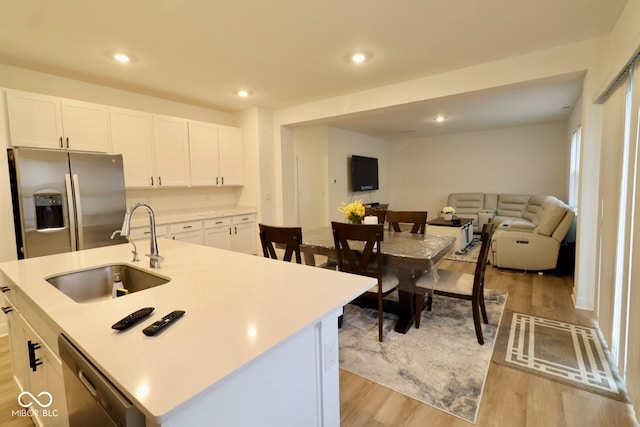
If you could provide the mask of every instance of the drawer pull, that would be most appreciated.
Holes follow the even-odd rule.
[[[6,306],[1,308],[4,313],[7,314],[13,311],[13,308],[9,306]]]
[[[0,291],[3,293],[5,293],[11,290],[10,289],[8,286],[2,286],[1,288],[0,286]]]
[[[183,229],[189,229],[194,227],[191,225],[187,225],[189,226],[183,226]]]
[[[37,372],[37,366],[42,365],[42,360],[36,357],[35,350],[39,349],[42,347],[37,343],[33,342],[29,340],[28,342],[29,364],[33,372]]]

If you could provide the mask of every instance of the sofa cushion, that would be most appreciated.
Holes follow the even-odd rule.
[[[456,214],[473,214],[477,215],[478,212],[484,209],[484,193],[451,193],[448,198],[448,206],[454,207]]]
[[[503,194],[498,194],[497,211],[497,215],[501,216],[522,218],[528,204],[531,195]]]
[[[554,198],[548,198],[543,204],[537,212],[538,222],[537,227],[535,232],[542,235],[549,236],[552,234],[564,217],[567,212],[568,207],[558,200]]]
[[[539,224],[538,217],[538,212],[541,207],[546,200],[550,198],[550,196],[542,195],[533,195],[530,199],[528,204],[522,217],[528,220],[537,225]]]

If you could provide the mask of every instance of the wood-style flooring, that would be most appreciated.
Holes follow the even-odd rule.
[[[633,410],[630,405],[503,366],[491,363],[477,420],[477,426],[537,427],[564,426],[584,427],[615,426],[636,426]],[[347,427],[399,426],[468,427],[472,424],[348,372],[340,370],[341,425]],[[558,277],[552,274],[541,275],[508,270],[495,269],[489,266],[486,279],[487,288],[509,291],[507,306],[512,310],[574,323],[591,324],[588,314],[574,309],[571,301],[572,277]],[[0,427],[34,426],[27,417],[11,417],[11,409],[19,409],[17,402],[18,390],[12,379],[8,341],[8,337],[0,337]],[[449,261],[444,261],[441,267],[473,273],[474,264]],[[475,333],[470,329],[469,336],[470,343],[475,343]],[[420,327],[429,327],[427,322]]]
[[[637,426],[631,405],[548,380],[491,362],[481,402],[476,425],[481,426],[534,427],[569,426],[574,427]],[[397,426],[468,427],[472,424],[348,372],[340,369],[341,425],[351,427]],[[486,275],[486,287],[509,292],[506,307],[514,311],[575,323],[594,325],[587,313],[573,308],[571,297],[573,276],[559,277],[553,274],[524,273],[519,271],[496,269],[489,265]],[[472,274],[475,264],[444,260],[439,267],[467,272]],[[469,344],[475,344],[475,333],[469,330]],[[427,322],[420,327],[429,327]]]

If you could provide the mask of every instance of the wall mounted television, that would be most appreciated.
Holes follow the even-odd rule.
[[[378,159],[375,158],[353,155],[351,158],[351,177],[352,191],[355,192],[377,190],[379,189],[378,168]]]

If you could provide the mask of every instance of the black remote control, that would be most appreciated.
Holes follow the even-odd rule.
[[[155,322],[143,329],[143,333],[148,336],[153,336],[164,328],[178,319],[185,314],[185,311],[177,310],[170,313],[165,316],[160,320]]]
[[[124,330],[128,328],[149,315],[154,311],[154,307],[147,307],[138,310],[130,314],[112,325],[112,329],[119,330]]]

